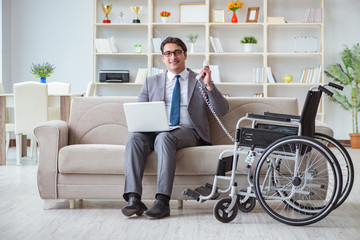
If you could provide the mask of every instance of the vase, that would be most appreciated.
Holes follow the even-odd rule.
[[[248,53],[251,52],[252,52],[253,46],[254,45],[250,43],[246,43],[242,45],[244,45],[244,52]]]
[[[350,136],[351,147],[355,149],[359,149],[360,147],[360,133],[352,133],[354,134],[349,134]]]
[[[167,23],[168,21],[168,17],[161,17],[162,24],[163,23]]]
[[[194,43],[191,43],[190,48],[190,53],[194,53]]]
[[[41,79],[40,77],[40,82],[42,83],[46,83],[46,78],[42,77]]]
[[[231,21],[233,23],[237,23],[238,21],[235,11],[234,10],[233,15]]]

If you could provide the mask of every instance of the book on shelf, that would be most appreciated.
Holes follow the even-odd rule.
[[[209,67],[211,71],[211,78],[214,83],[219,83],[221,82],[220,78],[219,65],[209,65]]]
[[[209,36],[210,43],[213,50],[213,52],[218,53],[218,51],[215,45],[214,38],[211,36]]]
[[[285,17],[267,17],[267,22],[270,23],[285,23]]]
[[[218,37],[215,37],[209,36],[209,38],[212,48],[215,53],[221,53],[223,52],[223,48],[220,40]]]
[[[219,53],[223,53],[224,52],[223,49],[222,45],[219,38],[217,36],[215,39],[214,37],[216,47],[217,47]]]
[[[253,82],[256,83],[261,83],[263,82],[264,74],[264,67],[257,67],[252,69],[253,71]]]
[[[267,67],[267,74],[268,82],[271,83],[276,83],[276,81],[275,74],[274,76],[272,69],[271,71],[271,67]]]
[[[155,67],[151,67],[150,74],[150,76],[156,75],[160,73],[163,73],[164,71],[164,69],[162,69]]]
[[[306,9],[303,20],[303,23],[321,23],[322,21],[322,8],[309,8],[307,9]]]
[[[139,68],[135,79],[135,83],[138,84],[142,84],[144,83],[148,73],[148,69],[146,68]]]
[[[305,68],[302,72],[299,82],[302,83],[320,83],[321,81],[322,70],[322,66],[320,65],[319,67],[311,68]]]
[[[117,53],[119,52],[115,41],[114,37],[110,36],[112,37],[104,38],[98,38],[94,40],[95,42],[95,46],[97,54],[98,53]]]
[[[117,53],[119,52],[116,44],[115,39],[113,36],[110,36],[108,39],[110,43],[111,48],[113,53]]]
[[[163,40],[162,38],[152,38],[152,42],[153,50],[154,53],[161,53],[161,51],[160,47]]]

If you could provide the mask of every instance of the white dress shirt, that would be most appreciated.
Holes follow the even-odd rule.
[[[184,71],[177,75],[180,75],[179,81],[180,85],[180,93],[181,91],[180,100],[180,121],[179,125],[191,128],[194,128],[187,109],[188,100],[188,82],[189,72],[186,68]],[[165,87],[166,85],[165,94],[165,104],[166,106],[168,119],[170,119],[170,112],[172,99],[173,91],[176,81],[176,74],[174,74],[169,71],[167,71],[166,76],[166,82]]]

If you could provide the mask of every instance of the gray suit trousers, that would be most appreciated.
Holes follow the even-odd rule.
[[[142,196],[142,182],[146,158],[153,151],[155,151],[158,161],[157,170],[157,194],[171,195],[173,184],[176,165],[175,154],[176,156],[176,150],[187,147],[201,145],[202,141],[195,129],[185,128],[182,127],[169,132],[135,133],[130,136],[127,142],[125,153],[125,181],[124,198],[128,200],[128,193],[136,193]]]

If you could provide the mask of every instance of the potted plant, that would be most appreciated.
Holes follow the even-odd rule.
[[[31,69],[31,73],[35,76],[40,78],[40,82],[42,83],[46,83],[46,78],[51,76],[55,68],[55,67],[47,62],[40,65],[41,64],[36,64],[32,63]]]
[[[194,45],[197,40],[197,39],[199,35],[197,34],[190,34],[187,36],[188,40],[187,41],[191,44],[190,53],[194,53]]]
[[[324,71],[327,77],[340,84],[344,86],[344,90],[345,91],[341,92],[334,90],[334,95],[330,99],[338,103],[346,110],[351,111],[352,115],[352,125],[353,133],[349,134],[352,148],[360,148],[359,118],[360,106],[360,91],[359,87],[360,79],[360,46],[358,42],[351,48],[345,45],[345,48],[341,54],[342,65],[339,63],[327,66],[327,70]]]
[[[168,19],[171,15],[171,13],[166,11],[162,11],[160,14],[162,22],[165,23],[167,23]]]
[[[247,52],[251,52],[254,44],[257,44],[257,39],[253,36],[246,36],[240,41],[242,45],[243,43],[244,45],[244,51]]]

